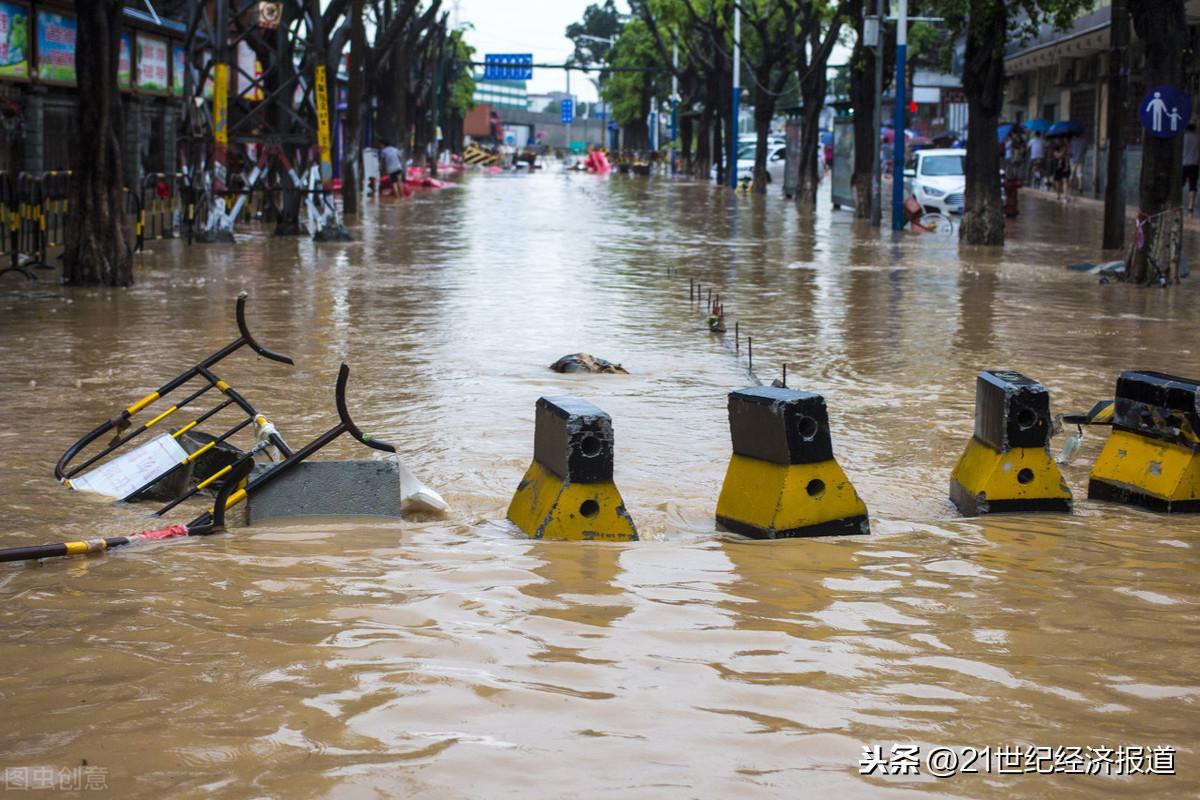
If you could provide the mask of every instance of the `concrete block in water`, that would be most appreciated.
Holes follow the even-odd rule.
[[[761,539],[860,534],[870,533],[867,509],[833,455],[828,413],[823,397],[815,393],[770,387],[753,387],[729,393],[728,408],[733,451],[717,504],[716,520],[718,528]]]
[[[541,397],[537,402],[535,417],[534,459],[515,492],[506,517],[531,538],[557,540],[633,541],[638,538],[635,526],[613,481],[614,441],[611,419],[607,413],[582,399],[565,397]]]
[[[1138,505],[1159,512],[1200,512],[1200,382],[1153,371],[1122,371],[1116,387],[1112,431],[1091,472],[1088,490],[1088,498]]]
[[[277,518],[313,516],[366,516],[401,517],[402,493],[399,466],[394,460],[352,460],[348,461],[308,461],[298,464],[288,473],[249,495],[247,512],[249,525]]]
[[[951,475],[949,497],[964,517],[1005,512],[1071,512],[1072,495],[1049,451],[1052,428],[1048,390],[1038,382],[1020,373],[1006,370],[991,370],[979,373],[976,383],[976,406],[974,434]]]

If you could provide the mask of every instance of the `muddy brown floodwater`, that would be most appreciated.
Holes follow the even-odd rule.
[[[1086,501],[1086,474],[1105,437],[1091,431],[1066,475],[1078,501],[1075,515],[959,519],[946,499],[949,472],[972,432],[974,375],[983,368],[1019,369],[1048,385],[1055,414],[1111,396],[1117,372],[1131,367],[1200,375],[1196,280],[1166,291],[1104,285],[1062,267],[1093,258],[1098,222],[1086,212],[1028,199],[1003,251],[963,250],[929,236],[892,241],[823,206],[813,223],[780,199],[738,198],[706,185],[579,175],[471,176],[462,188],[374,204],[349,245],[323,245],[249,232],[236,247],[150,242],[130,291],[64,290],[5,277],[0,288],[0,547],[153,528],[143,506],[120,508],[60,488],[52,464],[74,439],[234,335],[233,296],[248,289],[251,327],[262,342],[297,358],[293,369],[239,352],[220,373],[268,412],[295,446],[334,424],[333,384],[340,359],[353,365],[349,402],[362,427],[398,445],[405,463],[453,504],[445,518],[307,520],[31,565],[0,565],[0,767],[19,770],[89,766],[115,797],[743,798],[826,797],[1186,797],[1200,793],[1199,520]],[[689,276],[718,288],[754,345],[756,373],[768,382],[787,361],[790,384],[826,395],[837,456],[871,511],[872,536],[758,543],[714,532],[712,518],[730,450],[725,393],[749,384],[744,362],[708,333],[687,298]],[[540,394],[578,393],[611,413],[616,431],[616,479],[644,541],[623,545],[531,542],[504,521],[505,506],[532,454],[534,402]],[[860,776],[864,745],[953,746],[1175,747],[1175,777],[1008,774]],[[546,365],[579,350],[625,364],[630,376],[555,375]],[[374,457],[344,437],[326,457]]]

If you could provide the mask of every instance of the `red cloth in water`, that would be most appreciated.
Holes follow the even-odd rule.
[[[145,531],[130,537],[145,541],[155,541],[189,535],[188,528],[184,525],[180,524],[176,524],[161,529]]]

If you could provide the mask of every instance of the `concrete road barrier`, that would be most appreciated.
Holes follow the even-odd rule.
[[[347,461],[308,461],[297,464],[291,471],[249,495],[247,515],[250,525],[278,518],[315,516],[374,516],[400,518],[402,504],[399,466],[394,460],[351,460]]]
[[[976,379],[975,432],[951,476],[949,497],[964,517],[1001,512],[1071,512],[1072,494],[1048,449],[1052,432],[1048,390],[1037,381],[1013,371],[983,371]]]
[[[570,540],[631,541],[638,538],[635,526],[613,481],[614,441],[611,417],[599,408],[577,397],[539,397],[535,414],[534,458],[510,503],[506,517],[531,538]]]
[[[1200,512],[1200,383],[1156,372],[1126,371],[1118,377],[1113,416],[1113,429],[1091,472],[1088,491],[1089,498],[1131,504],[1162,512]]]
[[[729,393],[728,405],[733,451],[717,505],[716,519],[719,528],[760,539],[859,534],[870,533],[867,508],[833,455],[825,398],[813,393],[773,387],[754,387]]]

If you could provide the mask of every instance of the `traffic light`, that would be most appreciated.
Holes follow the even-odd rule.
[[[911,100],[908,106],[908,110],[910,114],[916,114],[918,106],[916,100]]]

